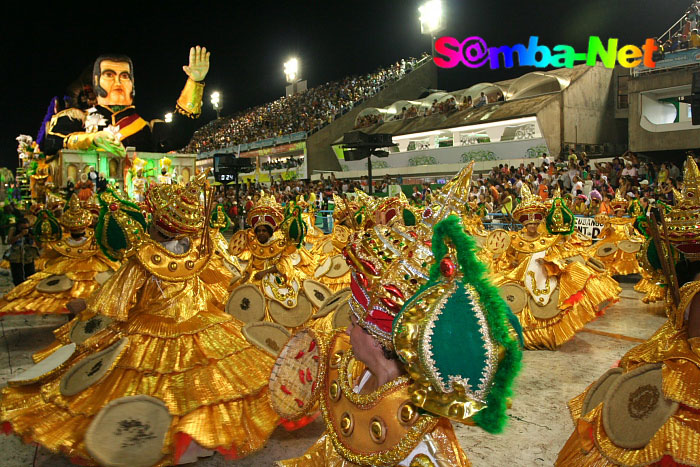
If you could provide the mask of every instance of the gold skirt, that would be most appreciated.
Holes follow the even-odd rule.
[[[86,299],[101,286],[95,279],[98,273],[113,270],[105,261],[94,256],[87,259],[78,260],[66,259],[49,265],[42,271],[34,274],[21,284],[15,287],[0,299],[0,316],[4,314],[52,314],[69,313],[65,306],[70,300],[78,298]],[[74,282],[70,290],[63,292],[51,293],[39,292],[36,288],[39,282],[53,275],[65,275]]]
[[[28,443],[36,442],[50,450],[89,464],[94,464],[84,445],[84,434],[93,418],[108,402],[121,397],[140,394],[153,396],[163,401],[173,417],[163,448],[165,455],[157,465],[169,465],[176,462],[175,451],[181,452],[183,440],[193,440],[205,448],[217,450],[234,458],[244,457],[261,448],[278,424],[279,417],[271,408],[268,397],[267,385],[274,359],[247,342],[238,325],[230,316],[210,308],[179,324],[170,318],[141,313],[125,322],[115,322],[110,327],[86,341],[79,354],[72,357],[71,365],[127,336],[130,342],[115,366],[103,379],[74,396],[63,396],[58,388],[64,369],[42,384],[3,388],[0,406],[0,421]]]

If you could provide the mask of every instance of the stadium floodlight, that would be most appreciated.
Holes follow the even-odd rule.
[[[172,122],[173,118],[173,113],[171,112],[165,114],[165,122],[169,123]]]
[[[217,119],[220,118],[220,110],[222,109],[223,105],[223,101],[222,94],[218,91],[216,91],[211,94],[210,101],[217,114]]]
[[[297,82],[299,79],[299,60],[294,57],[284,63],[284,71],[287,82],[291,84]]]
[[[441,0],[430,0],[419,7],[419,19],[421,26],[421,33],[434,37],[436,33],[437,33],[444,29],[443,18],[443,9]]]

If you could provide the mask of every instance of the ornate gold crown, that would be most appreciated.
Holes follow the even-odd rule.
[[[700,172],[694,159],[688,155],[685,168],[682,192],[674,191],[675,204],[671,210],[665,217],[669,242],[689,259],[694,260],[700,260]]]
[[[618,188],[615,193],[615,197],[611,200],[610,204],[614,211],[622,210],[627,211],[628,206],[628,202],[622,194],[620,189]]]
[[[93,223],[93,216],[91,212],[81,206],[80,202],[76,194],[73,194],[68,203],[68,208],[61,216],[60,223],[68,230],[73,233],[78,233],[83,232]]]
[[[425,226],[430,227],[447,218],[449,215],[454,214],[461,217],[467,213],[467,207],[469,199],[469,192],[473,171],[474,161],[470,161],[456,176],[434,193],[433,199],[431,203],[422,213],[422,221]]]
[[[392,349],[392,325],[394,319],[401,309],[405,300],[412,296],[428,278],[428,270],[432,262],[430,244],[419,229],[406,227],[399,222],[395,222],[388,226],[377,225],[363,232],[358,232],[354,234],[344,252],[347,261],[353,270],[351,277],[351,289],[354,297],[350,300],[351,309],[359,324],[387,348]]]
[[[203,209],[200,200],[200,194],[206,183],[207,171],[197,174],[186,186],[163,184],[156,185],[150,188],[146,194],[146,207],[152,214],[155,227],[168,236],[194,233],[202,227],[204,219]]]
[[[247,213],[247,223],[254,228],[259,225],[267,225],[271,227],[273,231],[277,229],[278,225],[284,220],[284,215],[280,206],[272,194],[267,195],[262,191],[260,199],[256,205]]]
[[[532,223],[539,223],[544,219],[546,211],[546,207],[542,202],[539,196],[532,194],[528,185],[522,185],[521,190],[521,203],[514,209],[512,214],[515,220],[524,225]]]
[[[334,206],[333,217],[336,222],[341,222],[347,218],[348,216],[352,217],[357,211],[360,207],[358,203],[349,200],[347,201],[343,198],[336,194],[333,194]]]

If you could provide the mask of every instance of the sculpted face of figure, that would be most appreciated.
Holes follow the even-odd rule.
[[[103,60],[100,64],[99,86],[108,93],[105,97],[98,96],[98,104],[107,106],[110,105],[131,105],[133,101],[132,97],[133,83],[129,63],[109,60]]]

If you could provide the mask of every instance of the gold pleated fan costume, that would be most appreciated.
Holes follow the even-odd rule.
[[[516,232],[496,231],[491,234],[486,244],[487,250],[499,246],[495,254],[490,254],[492,277],[494,283],[501,287],[503,295],[509,297],[517,296],[518,300],[510,303],[523,328],[525,347],[529,349],[555,349],[573,338],[575,334],[617,300],[621,291],[619,285],[603,270],[595,270],[590,267],[590,256],[586,251],[587,242],[583,241],[575,232],[571,235],[549,234],[544,227],[546,208],[538,196],[532,194],[527,185],[523,185],[521,192],[522,201],[513,211],[514,218],[524,225],[539,224],[535,238],[526,235],[526,228]]]
[[[150,190],[148,204],[158,231],[171,233],[174,239],[160,244],[145,233],[135,231],[138,244],[129,250],[122,266],[88,301],[87,310],[81,317],[85,320],[95,316],[112,321],[109,325],[80,344],[65,366],[41,382],[3,389],[0,416],[5,430],[14,432],[26,442],[34,442],[88,466],[96,463],[86,448],[85,434],[93,418],[111,401],[126,396],[147,395],[163,402],[172,418],[156,465],[173,465],[193,441],[205,448],[218,451],[232,458],[244,457],[261,448],[277,425],[279,417],[272,411],[267,394],[267,383],[274,359],[245,340],[239,324],[223,311],[232,274],[212,260],[216,250],[208,234],[202,232],[205,215],[199,200],[205,176],[201,174],[186,186],[160,185]],[[64,396],[60,383],[69,369],[123,338],[129,339],[125,348],[104,377],[76,394]],[[113,197],[106,208],[120,214],[118,203]],[[65,339],[71,334],[67,328],[56,333],[59,339]],[[177,250],[176,245],[184,246],[184,253]]]
[[[93,219],[92,214],[82,207],[76,194],[69,200],[69,208],[61,215],[60,222],[65,231],[61,238],[49,240],[42,243],[44,251],[40,259],[43,265],[43,269],[29,277],[26,281],[12,289],[0,299],[0,316],[7,314],[45,314],[68,313],[66,306],[67,302],[76,298],[87,298],[103,284],[111,274],[119,268],[119,263],[109,259],[100,251],[94,236],[94,230],[91,226]],[[80,238],[73,239],[69,233],[84,233]],[[58,286],[51,286],[54,281]]]
[[[619,372],[618,380],[625,378],[639,386],[622,400],[614,398],[616,383],[611,383],[607,392],[599,389],[602,385],[594,383],[581,394],[570,401],[569,406],[574,424],[574,431],[558,455],[557,466],[577,466],[700,465],[700,354],[700,337],[690,337],[688,326],[689,313],[698,313],[693,304],[694,298],[700,290],[700,281],[691,280],[680,286],[678,304],[673,301],[671,291],[666,297],[667,322],[645,342],[627,352],[620,361],[617,369],[610,370],[601,379],[610,373]],[[698,246],[700,239],[700,179],[695,161],[689,157],[686,162],[683,192],[676,195],[676,205],[665,217],[668,235],[660,228],[661,245],[655,245],[667,252],[672,267],[680,252],[689,261],[700,261]],[[621,438],[617,433],[626,434],[611,414],[621,413],[631,416],[630,421],[645,420],[647,428],[644,438],[636,439],[631,448],[626,436]],[[646,371],[656,371],[657,384],[650,384],[638,376]],[[659,416],[655,411],[660,407],[664,408]],[[699,272],[696,267],[690,274]]]
[[[620,275],[639,274],[642,270],[637,259],[637,253],[641,248],[645,238],[634,229],[635,217],[622,217],[627,213],[628,203],[618,188],[614,198],[610,203],[615,216],[600,215],[596,217],[597,221],[605,226],[598,237],[598,241],[590,248],[590,254],[594,256],[605,265],[610,275]],[[615,252],[609,253],[612,249]]]

